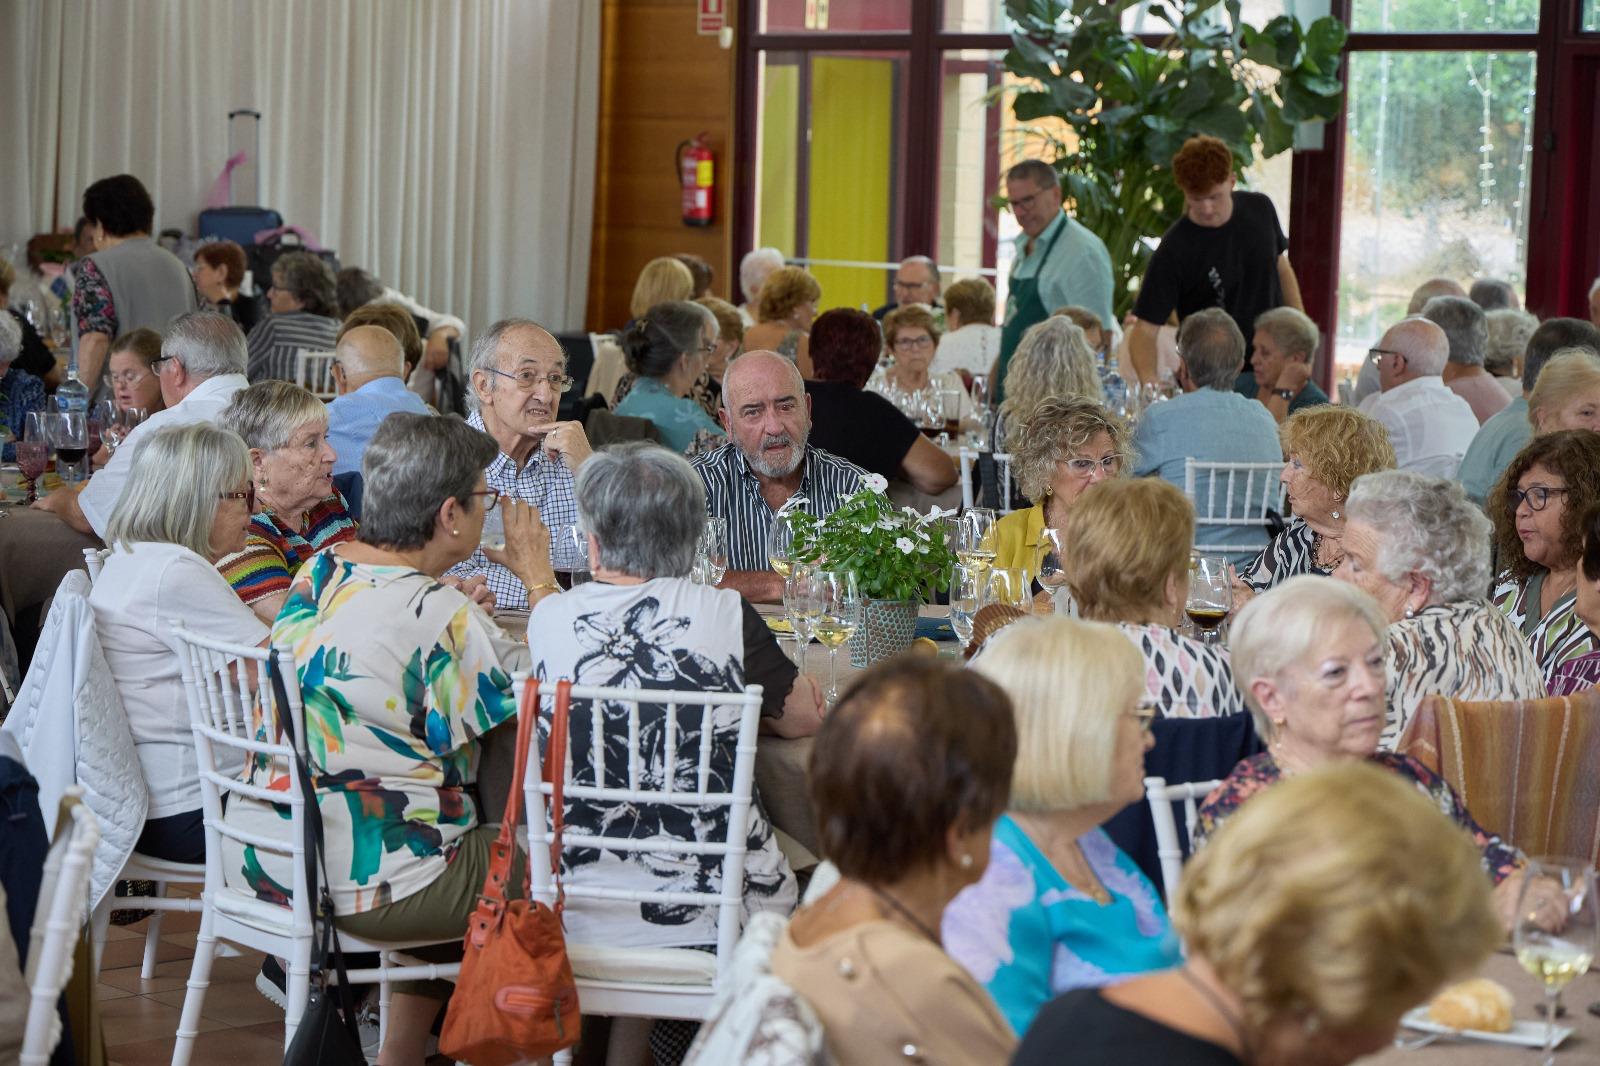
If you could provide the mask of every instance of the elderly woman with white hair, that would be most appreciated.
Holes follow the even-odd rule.
[[[176,625],[242,646],[263,643],[267,628],[234,594],[213,563],[242,546],[250,523],[252,492],[248,451],[237,436],[205,422],[161,428],[138,441],[127,486],[111,516],[106,538],[112,549],[88,597],[110,673],[125,708],[150,796],[149,814],[136,848],[142,855],[191,864],[205,859],[198,767],[181,676],[183,667],[170,631]]]
[[[305,388],[285,381],[262,381],[236,394],[219,417],[219,425],[236,433],[249,446],[256,512],[244,548],[221,561],[219,567],[241,599],[270,624],[285,600],[289,586],[304,561],[323,548],[356,539],[356,525],[341,494],[331,483],[336,453],[328,442],[329,419],[327,406]]]
[[[1007,365],[1004,386],[1004,399],[997,413],[990,443],[994,452],[1012,452],[1018,444],[1024,427],[1035,410],[1048,399],[1083,398],[1099,404],[1104,398],[1092,351],[1082,329],[1065,316],[1053,316],[1027,330]]]
[[[14,365],[22,350],[23,333],[17,319],[8,314],[0,313],[0,422],[10,434],[4,445],[3,459],[9,462],[15,460],[15,440],[20,439],[24,431],[28,414],[41,409],[45,400],[45,384],[37,377]]]
[[[1387,620],[1386,659],[1388,716],[1379,747],[1392,751],[1426,696],[1438,694],[1465,700],[1537,699],[1546,694],[1541,666],[1513,623],[1489,601],[1491,523],[1467,498],[1459,483],[1406,471],[1383,471],[1356,480],[1346,506],[1345,558],[1333,576],[1363,589],[1378,602]]]
[[[1544,366],[1528,399],[1528,416],[1536,435],[1567,429],[1586,429],[1600,432],[1600,357],[1587,348],[1567,348],[1556,352]]]
[[[1472,838],[1482,854],[1484,868],[1494,883],[1495,904],[1504,922],[1514,913],[1526,861],[1518,851],[1476,823],[1448,782],[1410,756],[1378,750],[1385,723],[1387,619],[1377,601],[1353,585],[1302,574],[1251,600],[1233,622],[1230,638],[1233,668],[1266,751],[1242,761],[1201,805],[1194,835],[1197,849],[1248,799],[1281,780],[1338,762],[1367,760],[1410,781]]]
[[[1017,622],[993,636],[970,666],[999,685],[1011,699],[1019,740],[1008,809],[995,824],[985,874],[948,904],[941,922],[945,949],[985,987],[1019,1036],[1027,1031],[1039,1010],[1053,997],[1077,988],[1095,987],[1177,965],[1181,956],[1158,892],[1101,828],[1113,815],[1143,795],[1144,755],[1153,742],[1148,724],[1155,709],[1145,700],[1142,659],[1125,637],[1113,626],[1056,617]]]

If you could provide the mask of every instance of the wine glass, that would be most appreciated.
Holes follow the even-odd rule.
[[[826,696],[827,704],[832,705],[837,699],[837,649],[852,637],[861,623],[861,599],[855,572],[849,571],[821,570],[815,572],[815,586],[819,610],[814,626],[815,637],[829,650],[829,684]]]
[[[1025,613],[1031,613],[1031,580],[1027,569],[1019,567],[1006,568],[994,567],[989,570],[987,602],[1011,606]]]
[[[975,615],[983,605],[986,593],[985,570],[980,570],[957,562],[953,565],[949,591],[950,619],[952,628],[963,646],[971,644]]]
[[[996,519],[994,510],[989,508],[971,508],[962,513],[955,549],[957,557],[962,563],[978,570],[986,570],[992,565],[996,555],[993,533]]]
[[[1220,556],[1197,553],[1191,556],[1189,572],[1189,587],[1185,607],[1186,615],[1201,630],[1203,643],[1216,644],[1220,638],[1218,630],[1232,609],[1232,587],[1230,569],[1226,559]]]
[[[59,412],[50,416],[47,422],[47,433],[56,452],[58,473],[66,483],[76,483],[83,480],[84,474],[81,468],[88,449],[89,438],[87,420],[84,412]]]
[[[49,444],[42,439],[29,439],[16,442],[15,452],[20,472],[28,482],[26,502],[30,504],[37,500],[37,481],[43,475],[49,460]]]
[[[114,424],[116,417],[116,406],[109,400],[101,400],[90,408],[88,419],[88,454],[91,458],[99,453],[107,428]]]
[[[587,535],[580,525],[574,523],[562,526],[557,532],[553,546],[555,563],[553,568],[568,574],[568,588],[592,580],[591,564]]]
[[[789,517],[806,502],[804,497],[797,495],[791,497],[773,516],[767,535],[767,556],[770,568],[781,577],[788,578],[795,563],[794,554],[794,531]]]
[[[1587,972],[1600,946],[1600,893],[1593,868],[1581,858],[1530,858],[1518,900],[1517,923],[1513,932],[1513,948],[1519,964],[1544,983],[1546,1031],[1544,1046],[1544,1066],[1553,1066],[1554,1029],[1560,991],[1575,978]]]
[[[721,581],[728,568],[727,521],[724,517],[713,516],[708,518],[700,538],[699,555],[704,564],[705,583],[714,586]]]
[[[114,452],[126,439],[132,430],[148,418],[148,408],[137,406],[129,406],[116,411],[113,420],[107,423],[103,437],[108,450]]]
[[[988,374],[980,372],[972,374],[971,397],[975,407],[983,411],[988,408],[990,400]]]
[[[1036,561],[1036,572],[1040,584],[1050,591],[1056,614],[1068,614],[1066,606],[1070,594],[1065,592],[1067,577],[1063,566],[1064,542],[1060,530],[1044,526],[1041,530]]]
[[[802,658],[806,645],[814,635],[814,626],[820,614],[819,589],[814,568],[797,562],[785,578],[783,604],[790,624],[800,642]]]

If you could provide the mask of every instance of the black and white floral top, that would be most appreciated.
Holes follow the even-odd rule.
[[[657,578],[632,586],[589,581],[534,605],[528,631],[533,676],[543,679],[569,678],[580,685],[701,691],[740,691],[745,683],[743,608],[737,592],[698,585],[685,578]],[[677,788],[694,793],[702,771],[708,775],[707,792],[732,792],[740,708],[680,706],[669,730],[665,704],[640,704],[638,717],[639,789],[662,789],[670,772]],[[716,909],[703,906],[569,898],[564,920],[571,941],[619,947],[689,947],[716,944]],[[722,856],[569,849],[562,855],[566,883],[638,893],[658,889],[715,894],[721,891]],[[690,804],[643,803],[622,805],[567,797],[565,823],[569,831],[635,838],[672,838],[692,842],[724,842],[729,808]],[[605,787],[630,788],[629,704],[615,703],[598,711],[607,724],[597,748],[595,708],[587,701],[572,701],[568,753],[571,783],[596,784],[596,754],[602,755]],[[750,811],[743,885],[744,912],[773,911],[787,915],[797,903],[797,885],[757,796]],[[708,762],[702,766],[700,740],[708,713],[714,735]],[[541,737],[548,736],[548,704],[539,724]],[[671,768],[665,765],[670,735],[676,747]]]
[[[1228,650],[1220,645],[1208,645],[1160,624],[1120,623],[1119,627],[1140,651],[1144,659],[1147,696],[1157,703],[1158,713],[1164,717],[1183,718],[1211,717],[1246,712],[1246,707],[1233,677]]]
[[[1252,561],[1239,574],[1240,580],[1259,594],[1299,574],[1331,575],[1334,568],[1323,569],[1315,563],[1315,534],[1303,520],[1297,517],[1290,520],[1286,528]]]
[[[1491,595],[1492,602],[1523,635],[1539,664],[1548,685],[1554,682],[1561,665],[1600,649],[1600,641],[1576,614],[1576,592],[1569,593],[1556,602],[1545,615],[1538,617],[1544,571],[1526,580],[1518,581],[1505,572],[1501,574]]]

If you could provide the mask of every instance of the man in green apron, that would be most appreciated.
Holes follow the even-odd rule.
[[[1004,398],[1004,377],[1011,357],[1026,331],[1064,305],[1083,306],[1098,316],[1107,331],[1113,327],[1111,259],[1103,241],[1064,212],[1058,175],[1051,165],[1040,160],[1026,160],[1011,167],[1005,177],[1007,200],[1023,232],[1017,239],[1000,349],[991,385],[996,405]]]

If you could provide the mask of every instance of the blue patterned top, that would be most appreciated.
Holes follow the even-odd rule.
[[[0,377],[0,401],[4,401],[0,415],[16,439],[21,439],[25,429],[27,413],[42,409],[45,399],[45,388],[43,382],[36,376],[13,366]],[[15,444],[7,441],[3,448],[3,460],[7,462],[15,461]]]
[[[1138,974],[1171,968],[1182,962],[1178,942],[1156,889],[1100,828],[1078,839],[1085,858],[1113,899],[1105,906],[1071,886],[1008,814],[995,823],[989,865],[980,881],[962,891],[943,913],[942,931],[945,950],[984,985],[1019,1036],[1029,1028],[1039,1010],[1053,997],[1073,989],[1104,986]]]
[[[656,378],[638,377],[627,395],[615,409],[617,415],[645,418],[655,424],[666,447],[680,453],[688,452],[700,434],[717,438],[725,438],[725,432],[693,398],[675,396]]]

